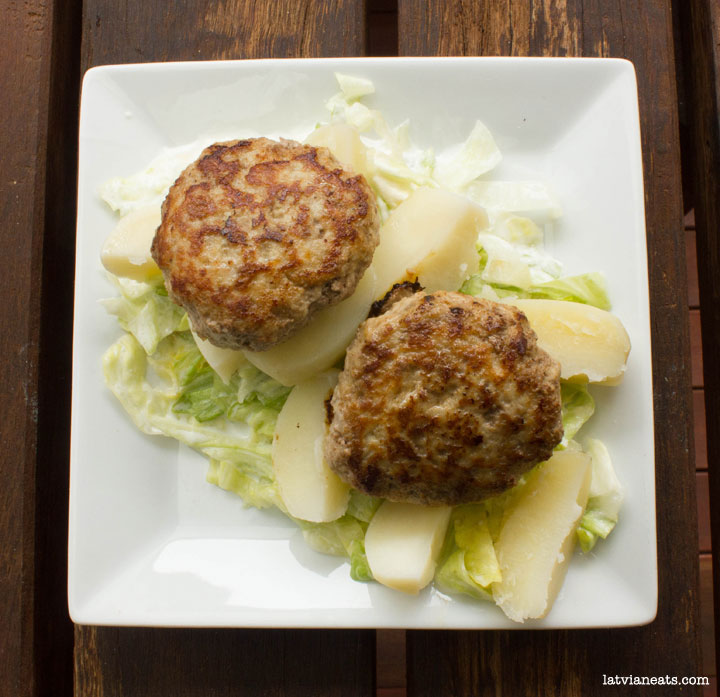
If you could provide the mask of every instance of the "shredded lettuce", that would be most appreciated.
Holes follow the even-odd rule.
[[[611,306],[608,298],[605,279],[603,274],[595,272],[575,276],[571,276],[535,285],[530,289],[531,297],[543,298],[576,302],[591,305],[604,310],[609,310]]]
[[[198,422],[210,421],[227,413],[231,406],[236,403],[236,392],[231,384],[225,385],[219,377],[207,364],[195,359],[201,367],[195,371],[195,375],[184,384],[180,395],[173,405],[172,410],[176,413],[192,414]]]
[[[322,553],[347,557],[350,562],[350,575],[355,580],[364,582],[374,580],[366,557],[364,541],[368,524],[382,501],[378,498],[366,495],[356,490],[352,490],[346,513],[338,520],[325,523],[312,523],[300,520],[296,521],[302,529],[306,543],[312,548]]]
[[[510,287],[526,290],[533,284],[529,266],[521,257],[517,248],[505,240],[492,234],[479,234],[478,243],[482,250],[480,277],[486,284]]]
[[[562,421],[564,430],[563,439],[558,447],[564,449],[574,439],[578,432],[594,413],[595,405],[594,400],[590,394],[586,385],[571,383],[562,381],[561,386],[562,410]]]
[[[106,310],[117,317],[121,327],[132,334],[149,354],[154,353],[159,343],[166,337],[177,331],[183,331],[189,328],[187,316],[183,309],[170,300],[161,281],[154,283],[146,283],[118,277],[107,274],[122,295],[101,301]]]
[[[502,160],[502,155],[489,129],[480,121],[476,121],[475,125],[469,136],[456,155],[447,159],[439,160],[435,172],[435,176],[440,185],[454,191],[464,191],[468,186],[482,175],[494,169]]]
[[[498,181],[479,180],[471,182],[464,192],[467,196],[487,209],[491,217],[499,213],[512,213],[533,219],[539,223],[555,220],[562,215],[562,210],[555,197],[546,184],[538,181]]]
[[[353,489],[350,494],[350,498],[347,509],[347,514],[352,516],[358,520],[365,523],[369,523],[383,500],[380,498],[367,495],[357,490]]]
[[[243,376],[236,374],[229,385],[225,385],[211,370],[200,354],[189,331],[174,333],[161,341],[151,356],[132,334],[125,334],[108,349],[103,358],[105,381],[139,429],[148,434],[162,434],[176,439],[205,454],[211,460],[207,480],[241,496],[249,504],[260,507],[278,504],[280,500],[275,486],[270,456],[272,435],[280,404],[274,409],[263,406],[256,392],[247,393],[242,404],[237,397],[244,383]],[[237,411],[242,410],[259,421],[260,428],[252,427],[252,418],[237,419]]]
[[[487,286],[492,289],[491,299],[515,298],[533,298],[569,301],[591,305],[607,311],[610,307],[604,275],[597,272],[561,277],[562,267],[558,262],[545,253],[529,245],[513,244],[504,237],[497,234],[497,227],[493,227],[490,232],[478,234],[479,271],[468,278],[459,291],[464,293],[488,298]]]
[[[500,211],[496,212],[491,222],[490,233],[515,245],[532,246],[542,243],[543,239],[543,231],[536,222],[529,218],[510,213]]]
[[[181,171],[196,158],[205,143],[195,143],[184,147],[169,149],[157,157],[142,171],[126,177],[116,177],[102,184],[99,189],[100,196],[111,209],[123,216],[137,208],[152,204],[160,204]]]
[[[439,589],[448,593],[462,593],[483,599],[491,599],[490,583],[502,580],[501,573],[488,523],[488,515],[486,507],[482,504],[459,506],[453,512],[442,560],[434,577]]]
[[[102,302],[128,333],[110,347],[102,359],[106,382],[139,429],[146,433],[170,436],[206,455],[209,461],[206,481],[241,497],[245,503],[260,508],[275,506],[288,515],[274,478],[270,451],[277,418],[290,391],[244,360],[226,382],[218,376],[198,350],[185,312],[170,300],[161,282],[145,283],[111,277],[121,295]],[[542,250],[543,226],[559,217],[562,211],[550,188],[538,181],[491,181],[481,178],[501,162],[502,156],[490,131],[478,120],[464,143],[447,156],[436,157],[432,149],[420,149],[411,144],[408,121],[391,128],[381,113],[360,101],[376,91],[370,79],[336,73],[340,91],[326,102],[332,120],[342,120],[362,134],[367,150],[368,180],[376,195],[382,220],[418,187],[442,187],[465,195],[487,209],[490,225],[478,237],[478,271],[463,284],[461,292],[497,300],[508,298],[544,298],[584,303],[608,310],[610,306],[602,274],[594,273],[563,277],[561,264]],[[494,547],[504,521],[527,482],[523,477],[513,489],[480,503],[455,508],[434,578],[440,590],[492,600],[490,585],[502,579]],[[382,500],[352,490],[346,514],[329,524],[296,520],[308,545],[317,551],[349,558],[351,578],[362,582],[374,579],[365,552],[365,531]],[[144,170],[130,177],[112,179],[100,188],[100,195],[112,209],[122,215],[137,207],[161,201],[179,172],[202,149],[199,143],[161,155]],[[589,503],[576,531],[583,550],[588,552],[600,537],[605,537],[614,529],[623,495],[605,447],[600,441],[587,440],[593,466]],[[561,384],[564,437],[560,447],[579,447],[574,438],[594,412],[594,400],[584,385]]]
[[[340,87],[343,97],[346,101],[351,102],[360,98],[375,93],[375,88],[373,82],[365,78],[339,73],[335,73],[336,79]]]
[[[261,509],[274,506],[282,509],[282,502],[274,480],[267,472],[259,473],[246,467],[244,463],[238,464],[234,462],[210,459],[206,478],[207,482],[232,493],[240,497],[246,505]]]
[[[310,547],[321,553],[347,557],[350,562],[350,575],[354,580],[366,582],[374,579],[366,556],[364,542],[368,522],[357,518],[348,512],[336,521],[325,523],[312,523],[300,520],[295,520],[303,531],[303,535],[306,542]]]
[[[615,527],[624,496],[622,487],[616,475],[607,449],[601,441],[596,439],[588,439],[586,443],[586,451],[592,456],[592,476],[588,501],[586,509],[577,529],[577,534],[583,553],[592,550],[599,538],[605,539]]]
[[[488,279],[481,273],[472,275],[460,288],[460,292],[477,296],[482,296],[484,286],[491,286],[498,298],[532,298],[562,300],[591,305],[604,310],[610,310],[610,303],[606,291],[604,277],[598,273],[589,273],[576,276],[571,276],[536,284],[532,284],[525,288],[516,285],[496,281],[492,275]],[[481,265],[483,259],[481,254]]]

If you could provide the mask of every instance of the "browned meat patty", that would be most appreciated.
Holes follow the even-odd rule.
[[[327,463],[340,477],[362,492],[392,500],[428,504],[455,504],[479,501],[512,487],[520,476],[539,462],[549,458],[562,436],[559,364],[537,347],[537,340],[524,315],[514,307],[452,292],[441,291],[428,295],[419,292],[394,304],[387,313],[364,322],[348,350],[344,367],[331,401],[331,422],[324,446]]]
[[[364,177],[345,170],[326,148],[317,148],[286,140],[278,142],[262,138],[213,144],[205,149],[198,160],[186,168],[171,188],[162,208],[162,221],[152,244],[152,256],[162,270],[170,297],[187,310],[195,332],[218,346],[236,349],[264,350],[282,341],[304,326],[314,313],[351,295],[370,262],[378,241],[379,217],[375,198]]]

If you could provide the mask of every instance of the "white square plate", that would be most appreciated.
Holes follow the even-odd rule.
[[[492,131],[505,158],[493,175],[500,179],[541,177],[554,187],[565,212],[547,246],[571,274],[599,270],[606,274],[613,308],[629,331],[633,346],[624,383],[618,388],[594,388],[598,410],[583,433],[605,440],[627,495],[617,530],[591,554],[573,558],[563,590],[548,618],[522,626],[551,628],[635,625],[654,619],[657,601],[652,390],[642,164],[635,73],[628,61],[595,59],[449,59],[275,60],[111,66],[89,70],[82,87],[73,378],[69,559],[69,606],[73,621],[92,624],[178,626],[517,628],[492,604],[442,596],[431,588],[412,598],[374,584],[352,582],[346,562],[310,551],[296,527],[279,513],[244,508],[239,498],[206,483],[204,458],[168,439],[138,432],[104,384],[100,357],[121,331],[97,300],[115,294],[102,272],[98,253],[115,220],[96,192],[107,179],[139,172],[165,147],[184,144],[204,135],[222,133],[305,136],[318,120],[327,120],[324,101],[337,91],[333,71],[370,77],[378,90],[366,103],[379,107],[391,125],[409,119],[414,143],[439,150],[464,140],[478,118]]]

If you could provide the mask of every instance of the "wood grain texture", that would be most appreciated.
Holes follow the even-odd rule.
[[[363,0],[283,0],[276,2],[257,0],[229,0],[209,1],[181,0],[169,6],[162,2],[141,2],[137,0],[87,0],[84,4],[82,59],[85,66],[119,63],[190,60],[305,57],[326,57],[362,55],[366,48]]]
[[[720,502],[720,401],[717,396],[720,388],[720,362],[714,360],[720,343],[720,204],[720,8],[714,0],[690,0],[679,5],[682,41],[685,59],[685,83],[693,153],[695,188],[695,219],[703,344],[707,358],[704,364],[704,380],[706,400],[707,447],[710,501]],[[711,533],[714,540],[713,569],[715,580],[720,577],[720,506],[714,504],[711,508]],[[720,662],[720,584],[716,583],[714,600],[716,640],[715,644],[716,658]]]
[[[713,580],[712,559],[710,554],[701,554],[699,558],[700,576],[700,601],[702,622],[701,627],[703,666],[703,675],[716,676],[717,670],[714,646]]]
[[[692,386],[695,388],[702,388],[704,384],[703,353],[701,310],[697,309],[691,309],[689,313],[690,340],[691,352],[691,372]]]
[[[696,468],[700,470],[704,470],[708,468],[705,406],[705,394],[703,389],[695,389],[693,392],[693,408],[694,434],[696,461]]]
[[[76,627],[75,694],[79,697],[113,697],[120,694],[138,697],[156,697],[161,694],[176,697],[234,696],[291,697],[349,697],[373,694],[373,640],[364,641],[369,632],[296,630],[224,630],[144,629]],[[362,675],[358,674],[359,665],[367,670]]]
[[[429,2],[425,0],[399,0],[399,43],[401,55],[492,55],[611,56],[632,59],[638,75],[645,181],[653,345],[656,463],[659,583],[659,616],[649,627],[575,632],[408,632],[408,692],[416,697],[559,694],[565,696],[618,694],[610,687],[602,685],[602,673],[626,675],[699,674],[697,543],[685,250],[680,179],[680,162],[670,1],[664,0],[641,1],[628,8],[628,3],[581,0],[529,1],[525,0]],[[699,694],[696,688],[656,689],[658,694]]]
[[[77,41],[79,34],[78,2],[53,3],[34,0],[23,2],[0,0],[0,83],[4,104],[0,135],[3,167],[0,183],[0,225],[3,247],[0,275],[0,383],[4,392],[0,405],[0,480],[3,484],[0,496],[0,614],[0,695],[67,695],[72,689],[72,629],[66,603],[67,460],[74,239],[74,169],[78,84]]]
[[[696,477],[697,509],[698,511],[698,548],[701,553],[709,553],[711,549],[710,520],[710,506],[708,480],[708,476],[707,472],[697,472]]]
[[[700,303],[699,294],[698,271],[697,257],[696,234],[695,228],[686,228],[686,254],[688,281],[688,303],[691,308],[698,308]]]
[[[0,184],[0,215],[4,251],[0,271],[0,311],[3,330],[0,334],[0,382],[3,386],[3,398],[0,402],[0,441],[4,450],[0,462],[0,479],[3,483],[0,505],[0,534],[6,542],[0,548],[0,615],[4,620],[0,635],[0,663],[4,668],[0,681],[6,694],[31,695],[35,688],[33,672],[33,620],[35,447],[37,440],[37,386],[40,324],[39,319],[39,291],[34,282],[40,277],[44,203],[45,154],[47,143],[47,109],[50,77],[48,60],[52,26],[52,12],[46,7],[33,8],[32,14],[19,3],[2,0],[0,11],[4,19],[0,28],[0,64],[2,93],[8,101],[0,134],[3,157],[3,175]],[[28,91],[27,84],[35,85],[36,89]]]
[[[263,695],[365,697],[373,694],[375,681],[375,634],[371,631],[131,629],[77,626],[75,655],[76,695],[80,697],[162,695]],[[362,0],[317,0],[264,2],[235,0],[174,3],[172,11],[165,3],[136,0],[88,0],[84,3],[82,61],[84,69],[100,64],[168,60],[333,56],[363,54],[365,45],[364,9]]]
[[[405,668],[406,664],[405,647],[406,639],[404,630],[376,630],[376,672],[378,689],[383,688],[404,689],[406,685],[406,679]]]

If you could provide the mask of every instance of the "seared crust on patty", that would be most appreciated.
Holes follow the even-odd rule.
[[[455,504],[479,501],[512,487],[520,476],[539,462],[549,458],[562,436],[559,364],[537,347],[537,339],[524,314],[514,307],[452,292],[439,291],[430,295],[418,293],[396,302],[386,314],[365,321],[348,350],[344,367],[331,401],[331,422],[324,446],[327,463],[340,477],[362,492],[392,500],[426,504]]]
[[[162,208],[162,222],[153,240],[152,255],[162,271],[170,297],[188,311],[195,332],[218,346],[237,349],[264,350],[280,342],[304,326],[316,311],[349,297],[369,264],[378,241],[379,217],[375,198],[364,177],[345,170],[326,148],[318,148],[287,140],[275,141],[261,138],[213,144],[204,150],[199,159],[184,170],[170,190]]]

